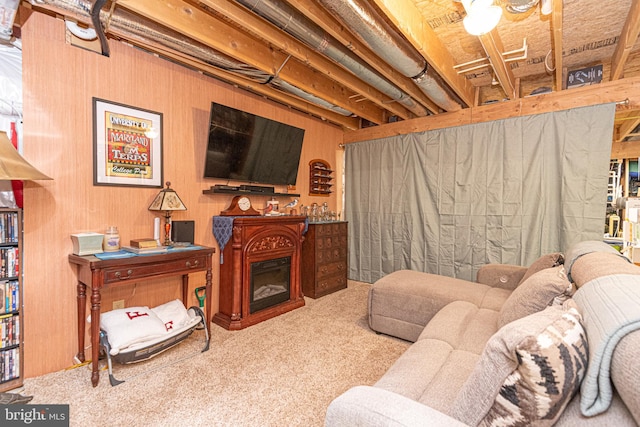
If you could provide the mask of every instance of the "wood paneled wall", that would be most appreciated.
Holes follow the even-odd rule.
[[[31,377],[70,367],[77,351],[76,276],[66,257],[73,251],[69,234],[82,231],[104,232],[108,225],[118,226],[123,243],[135,238],[152,236],[154,214],[147,209],[159,189],[93,185],[92,96],[163,113],[164,139],[164,177],[178,193],[189,210],[173,214],[175,220],[195,220],[195,240],[201,244],[217,247],[211,231],[212,218],[229,204],[231,195],[205,195],[201,192],[219,181],[202,179],[210,105],[214,101],[306,129],[296,190],[303,204],[327,201],[332,208],[341,210],[341,192],[342,150],[337,146],[342,140],[342,130],[312,117],[200,74],[117,41],[110,41],[111,56],[107,57],[66,44],[63,20],[32,12],[23,27],[24,156],[34,165],[51,177],[54,181],[26,182],[24,194],[24,255],[25,375]],[[153,306],[179,297],[180,279],[176,277],[152,283],[144,282],[103,292],[103,310],[111,309],[113,300],[124,299],[127,306],[140,305]],[[308,162],[316,158],[326,159],[337,170],[335,192],[329,198],[308,196]],[[219,257],[214,256],[214,313],[218,304]],[[193,276],[190,285],[194,288],[204,283],[204,274]],[[254,204],[263,207],[267,197],[253,197]],[[198,302],[191,292],[190,306]]]

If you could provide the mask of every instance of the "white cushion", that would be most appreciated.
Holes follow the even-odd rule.
[[[109,311],[101,314],[100,319],[100,327],[107,333],[107,337],[111,348],[110,355],[116,355],[123,349],[133,344],[168,334],[167,333],[164,322],[148,307],[144,306],[139,306]]]
[[[190,318],[186,309],[181,300],[177,299],[151,309],[160,319],[165,325],[167,332],[172,332],[173,329],[176,329],[181,327],[190,321]]]

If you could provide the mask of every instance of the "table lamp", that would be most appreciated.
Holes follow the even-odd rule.
[[[165,213],[165,238],[164,245],[167,246],[171,245],[170,233],[171,229],[171,215],[172,211],[187,210],[187,209],[175,191],[170,188],[171,183],[167,180],[166,187],[160,191],[151,204],[148,209],[152,211],[161,211]]]

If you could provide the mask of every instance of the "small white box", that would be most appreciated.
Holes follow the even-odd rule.
[[[103,252],[103,244],[104,234],[89,232],[82,233],[71,234],[71,238],[73,245],[73,254],[82,256],[95,254]]]

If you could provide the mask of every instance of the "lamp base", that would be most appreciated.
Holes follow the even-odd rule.
[[[164,246],[169,246],[172,244],[171,239],[171,226],[172,226],[171,222],[171,218],[170,211],[166,211],[165,222],[165,235]]]

